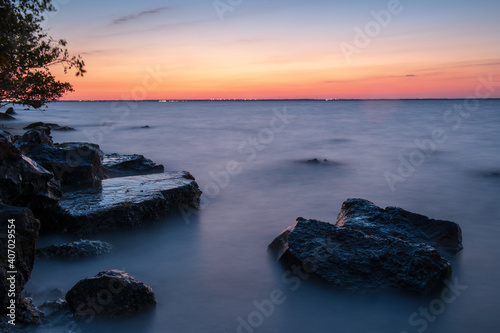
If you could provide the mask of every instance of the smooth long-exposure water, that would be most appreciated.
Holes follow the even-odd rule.
[[[500,255],[500,101],[482,100],[475,104],[449,100],[441,101],[223,102],[158,103],[154,102],[62,102],[51,104],[46,112],[16,110],[18,120],[7,124],[16,127],[36,121],[52,122],[75,127],[73,132],[53,132],[54,141],[93,141],[107,153],[140,154],[165,165],[167,170],[186,170],[192,172],[205,194],[199,214],[177,215],[140,229],[100,234],[93,237],[114,244],[113,254],[101,258],[71,262],[38,260],[26,289],[38,305],[51,297],[54,287],[65,292],[81,279],[107,269],[123,269],[154,289],[158,303],[154,313],[126,320],[82,322],[77,328],[84,332],[371,332],[498,332],[500,328],[500,269],[498,264]],[[268,256],[267,245],[299,216],[333,222],[343,201],[351,197],[365,198],[380,206],[396,206],[435,218],[455,221],[462,226],[464,250],[452,260],[454,270],[452,283],[460,285],[449,302],[438,301],[440,296],[426,297],[403,293],[352,294],[332,289],[316,280],[290,271]],[[39,246],[74,240],[71,236],[45,235],[40,238]],[[268,305],[273,296],[280,295],[278,302]],[[305,163],[315,158],[329,163]],[[463,113],[453,109],[454,105],[461,105]],[[47,329],[40,332],[52,332],[62,328]]]

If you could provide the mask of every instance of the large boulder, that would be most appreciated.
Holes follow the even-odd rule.
[[[45,209],[56,205],[62,194],[60,188],[59,182],[55,179],[52,173],[45,169],[29,158],[25,156],[11,143],[9,138],[0,138],[0,199],[4,204],[19,206],[25,206],[31,209],[36,213]]]
[[[9,107],[5,112],[5,114],[10,115],[15,115],[16,113],[13,107]]]
[[[21,137],[16,139],[15,143],[22,153],[38,163],[46,169],[52,172],[55,176],[64,186],[88,185],[97,185],[105,176],[101,161],[103,154],[98,145],[89,143],[74,142],[57,144],[53,143],[51,135],[51,126],[37,126],[27,132]],[[40,123],[35,123],[31,125],[37,125]]]
[[[81,235],[85,235],[104,230],[113,230],[141,225],[149,221],[156,220],[171,212],[178,210],[180,206],[197,208],[199,205],[201,192],[192,175],[187,172],[168,172],[162,174],[158,174],[107,179],[102,181],[102,186],[97,188],[87,187],[65,192],[60,202],[60,207],[65,211],[64,215],[57,218],[60,224],[54,224],[54,228]]]
[[[0,202],[0,296],[0,314],[7,314],[7,308],[10,304],[11,299],[15,300],[16,308],[18,310],[22,308],[22,301],[20,295],[30,277],[35,259],[35,247],[40,227],[40,222],[36,219],[31,211],[27,208],[9,206]],[[15,286],[14,296],[10,297],[11,290],[11,286]]]
[[[81,258],[88,257],[98,256],[108,254],[111,252],[112,246],[108,243],[100,241],[82,240],[64,244],[54,245],[39,249],[37,249],[36,253],[38,258],[45,258],[68,259],[68,260]]]
[[[355,291],[365,291],[385,289],[402,289],[427,294],[439,286],[444,279],[451,274],[451,265],[445,256],[462,250],[460,226],[452,222],[430,219],[424,216],[393,207],[383,209],[364,199],[349,199],[343,204],[335,225],[320,221],[298,218],[295,224],[288,228],[271,243],[269,247],[276,257],[291,265],[301,265],[308,273],[313,273],[340,288]]]
[[[151,160],[146,158],[142,155],[133,154],[135,155],[105,154],[103,161],[103,166],[108,177],[122,177],[136,175],[142,175],[158,173],[164,173],[164,166],[156,163]]]
[[[101,161],[101,158],[103,154],[98,145],[87,143],[69,143],[53,144],[51,140],[41,141],[47,136],[43,134],[50,134],[50,128],[44,127],[43,130],[39,128],[29,131],[24,135],[19,146],[25,154],[48,170],[54,173],[55,177],[60,181],[63,186],[90,185],[97,185],[105,176]]]
[[[89,316],[88,320],[93,317],[112,318],[125,317],[153,309],[156,304],[156,300],[153,290],[148,286],[143,283],[136,280],[126,272],[115,270],[101,271],[94,277],[87,278],[78,282],[75,286],[68,291],[65,298],[70,308],[78,317],[84,317]]]

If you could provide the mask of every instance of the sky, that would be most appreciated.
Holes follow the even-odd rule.
[[[83,78],[63,74],[61,68],[52,68],[59,79],[72,83],[75,90],[63,98],[69,100],[166,99],[363,98],[467,98],[475,96],[478,85],[485,80],[500,82],[500,0],[370,0],[331,1],[319,0],[300,1],[296,0],[134,0],[52,0],[58,11],[47,14],[43,25],[51,37],[67,39],[70,54],[81,54],[86,64],[87,72]],[[491,97],[500,97],[500,89],[496,89]]]

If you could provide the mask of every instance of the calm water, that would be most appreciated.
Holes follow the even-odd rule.
[[[101,234],[94,237],[114,244],[114,252],[107,257],[70,263],[38,261],[26,290],[40,303],[51,297],[50,290],[60,288],[65,292],[81,279],[107,269],[123,269],[155,289],[158,305],[151,315],[120,321],[83,323],[77,328],[84,332],[397,332],[498,332],[500,328],[500,269],[498,265],[500,254],[500,101],[482,101],[469,115],[450,112],[455,104],[463,105],[463,101],[380,101],[348,102],[331,102],[137,103],[56,103],[45,112],[19,110],[18,121],[9,124],[17,126],[39,120],[76,127],[76,132],[53,132],[54,141],[90,141],[100,144],[104,152],[139,153],[165,165],[167,170],[188,170],[194,175],[205,194],[201,211],[188,217],[175,216],[161,223],[137,230]],[[468,287],[446,305],[436,298],[394,293],[359,295],[333,290],[313,279],[291,273],[268,257],[267,245],[299,216],[334,222],[342,202],[349,197],[362,197],[382,206],[398,206],[435,218],[451,220],[461,224],[464,236],[464,250],[452,260],[457,284]],[[40,246],[74,239],[64,236],[45,236],[38,241]],[[240,167],[228,180],[224,173],[230,163]],[[280,302],[271,308],[268,302],[273,292],[280,294]],[[327,159],[327,164],[303,163],[312,158]],[[417,313],[428,306],[434,307],[426,317]],[[256,301],[265,307],[260,315]],[[59,327],[42,332],[62,331]]]

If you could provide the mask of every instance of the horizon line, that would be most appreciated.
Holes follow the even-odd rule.
[[[49,102],[49,103],[60,102],[166,102],[164,103],[173,102],[230,102],[239,101],[244,102],[267,101],[326,101],[330,102],[351,101],[380,101],[423,100],[468,100],[472,99],[479,100],[500,100],[500,97],[481,98],[439,97],[431,97],[427,98],[344,98],[271,98],[259,98],[255,99],[245,98],[209,99],[148,99],[141,100],[131,99],[127,100],[121,99],[100,99],[58,100]]]

